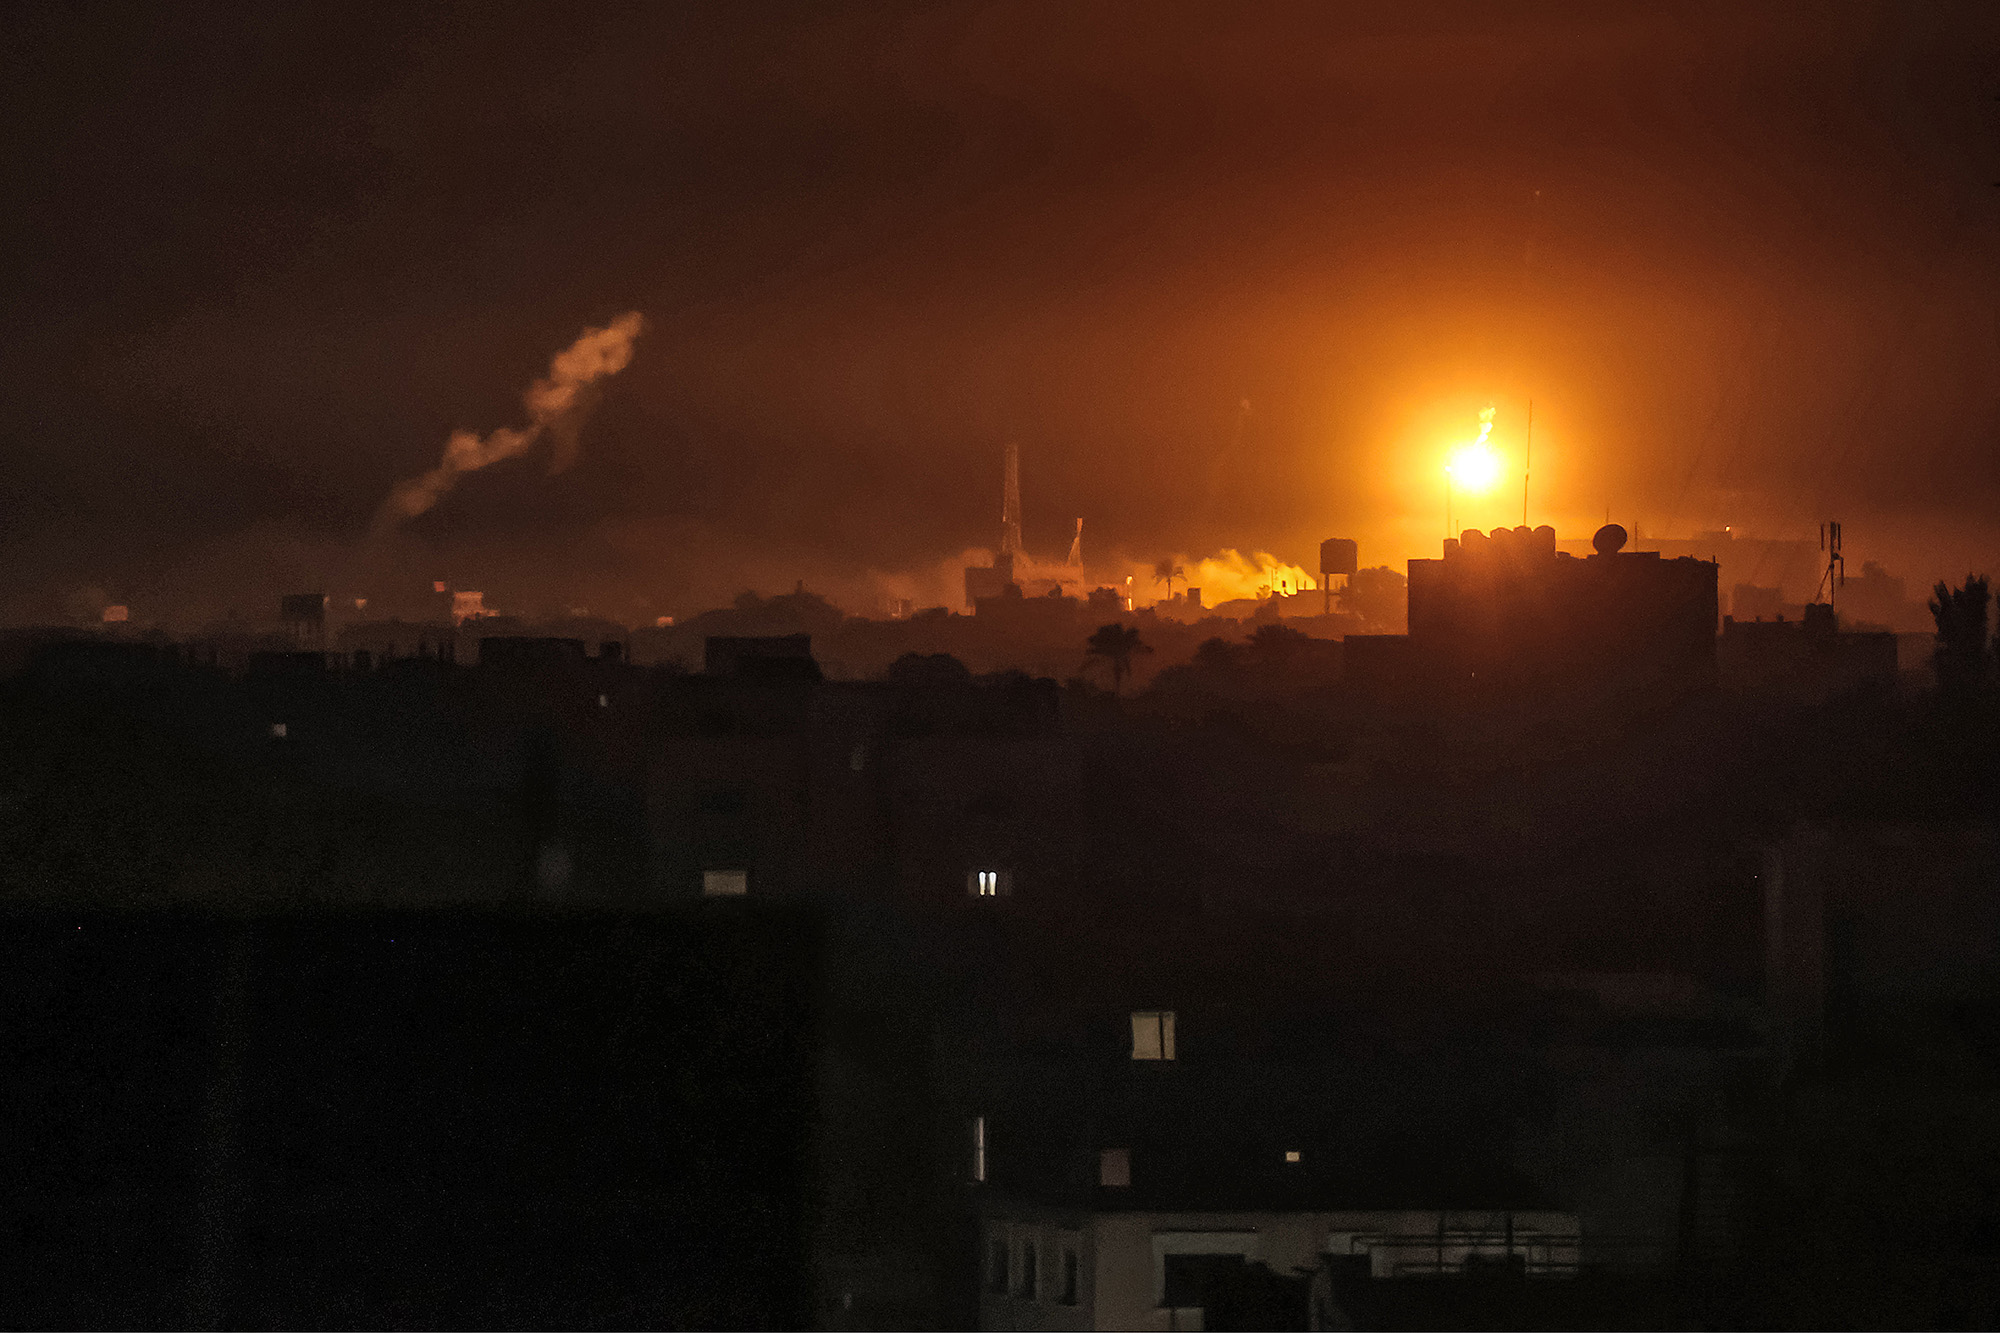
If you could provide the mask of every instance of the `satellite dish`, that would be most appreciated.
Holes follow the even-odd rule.
[[[1592,541],[1593,548],[1601,555],[1617,554],[1626,544],[1630,536],[1620,524],[1607,524],[1599,529],[1594,535]]]

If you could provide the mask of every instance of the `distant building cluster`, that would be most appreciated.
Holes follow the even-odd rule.
[[[1881,867],[1918,887],[1969,882],[1999,866],[1991,838],[1933,838],[1838,807],[1801,822],[1793,742],[1748,765],[1745,721],[1895,698],[1898,639],[1810,602],[1799,617],[1721,615],[1719,560],[1637,550],[1611,525],[1576,555],[1548,527],[1468,531],[1408,568],[1405,633],[1315,638],[1335,599],[1202,641],[1125,691],[1132,661],[1191,627],[1132,607],[1115,588],[1027,596],[1009,561],[966,573],[975,612],[851,622],[800,588],[694,624],[549,635],[489,613],[481,596],[440,586],[428,620],[330,622],[325,594],[284,597],[272,636],[185,644],[77,633],[12,642],[10,704],[70,760],[34,799],[16,892],[95,911],[244,909],[197,923],[198,1054],[159,1066],[202,1170],[248,1173],[222,1233],[311,1250],[309,1218],[348,1208],[371,1235],[422,1196],[469,1199],[491,1186],[440,1146],[440,1177],[327,1192],[264,1165],[311,1155],[286,1106],[339,1101],[338,1086],[289,1101],[171,1084],[304,1039],[285,1024],[361,1022],[361,985],[403,997],[381,1043],[436,1074],[382,1074],[381,1108],[494,1100],[471,1050],[511,1050],[544,1020],[564,1026],[509,1071],[490,1142],[533,1141],[532,1158],[591,1144],[566,1184],[518,1167],[566,1218],[637,1206],[709,1220],[725,1197],[771,1206],[723,1249],[778,1259],[799,1285],[782,1321],[834,1327],[1195,1328],[1546,1326],[1696,1322],[1706,1284],[1752,1251],[1746,1093],[1812,1068],[1841,1009],[1909,992],[1894,958],[1921,948],[1945,992],[1995,962],[1992,895],[1950,898],[1947,930],[1898,916]],[[1319,556],[1351,609],[1387,587],[1337,538]],[[884,669],[851,679],[797,623],[812,619],[836,643],[868,642]],[[1060,663],[1065,673],[969,667],[954,643]],[[340,939],[337,969],[297,963],[297,932]],[[495,979],[506,958],[575,958],[522,982]],[[655,1179],[681,1153],[710,1183]],[[119,810],[87,831],[55,810]],[[698,661],[657,651],[698,634]]]

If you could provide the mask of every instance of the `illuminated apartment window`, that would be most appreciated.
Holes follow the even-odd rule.
[[[1162,1061],[1171,1061],[1176,1058],[1175,1037],[1175,1013],[1171,1011],[1134,1011],[1131,1016],[1132,1040],[1132,1060]]]
[[[989,1238],[987,1284],[989,1292],[1000,1295],[1008,1294],[1010,1283],[1009,1244],[1004,1233],[996,1233]]]
[[[1100,1186],[1122,1188],[1129,1187],[1131,1182],[1130,1155],[1129,1148],[1103,1149],[1100,1153]]]
[[[1020,1295],[1024,1298],[1033,1301],[1039,1299],[1038,1245],[1032,1238],[1023,1243],[1020,1270]]]
[[[1072,1248],[1065,1248],[1062,1255],[1060,1303],[1067,1306],[1075,1306],[1078,1302],[1079,1259],[1076,1250]]]
[[[967,884],[969,896],[991,898],[1011,895],[1011,873],[1004,870],[990,869],[968,871]]]
[[[607,694],[601,693],[598,697],[598,705],[601,709],[609,708],[609,700]]]
[[[1302,1152],[1298,1150],[1286,1150],[1284,1156],[1286,1164],[1300,1164],[1302,1161]]]
[[[287,723],[275,722],[270,725],[270,734],[273,739],[285,739],[288,734]]]
[[[738,896],[747,895],[747,871],[736,869],[726,870],[708,870],[703,872],[702,891],[705,897]]]
[[[987,1145],[986,1121],[983,1116],[973,1117],[971,1124],[972,1156],[971,1176],[974,1183],[984,1183],[987,1177],[986,1149]]]

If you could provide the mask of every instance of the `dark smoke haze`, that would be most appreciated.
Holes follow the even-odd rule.
[[[1432,553],[1444,526],[1440,460],[1496,405],[1495,444],[1514,452],[1534,400],[1534,518],[1579,537],[1610,515],[1661,536],[1720,526],[1790,538],[1843,518],[1851,563],[1883,558],[1914,581],[1994,566],[2000,472],[2000,7],[1989,4],[1753,5],[1129,5],[1039,4],[548,6],[15,6],[0,37],[11,191],[1,340],[6,618],[58,617],[92,589],[154,618],[262,611],[288,587],[374,595],[444,577],[510,606],[673,614],[800,579],[862,602],[884,573],[947,588],[962,550],[996,540],[1001,447],[1019,442],[1029,549],[1059,559],[1078,515],[1094,558],[1264,550],[1304,564],[1323,535],[1357,536],[1368,564]],[[391,487],[434,466],[453,431],[522,423],[520,396],[556,348],[634,308],[650,322],[629,368],[607,382],[569,469],[513,458],[463,475],[376,554],[355,555]],[[1458,507],[1463,525],[1519,522],[1519,489]]]

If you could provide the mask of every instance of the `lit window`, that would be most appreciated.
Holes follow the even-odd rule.
[[[1132,1042],[1132,1060],[1172,1060],[1176,1058],[1175,1035],[1175,1013],[1171,1011],[1134,1011],[1131,1016]]]
[[[972,1180],[976,1183],[983,1183],[986,1179],[987,1168],[986,1159],[987,1138],[986,1133],[986,1121],[982,1115],[972,1119]]]
[[[280,722],[270,724],[270,734],[272,738],[281,739],[286,738],[288,734],[287,724]]]
[[[968,872],[967,883],[969,896],[989,897],[1009,896],[1011,892],[1011,875],[1008,871],[987,869]]]
[[[1284,1155],[1285,1160],[1287,1164],[1300,1164],[1302,1161],[1302,1153],[1298,1150],[1287,1150]]]
[[[1067,1306],[1078,1305],[1079,1260],[1076,1250],[1065,1248],[1062,1258],[1060,1303]]]
[[[598,706],[602,709],[609,707],[609,700],[607,694],[600,693],[598,700]]]
[[[731,870],[709,870],[703,872],[702,891],[704,896],[710,897],[747,895],[747,872],[739,869]]]
[[[1024,1298],[1032,1301],[1039,1299],[1038,1248],[1036,1242],[1030,1239],[1023,1243],[1020,1270],[1020,1295]]]
[[[1103,1149],[1100,1153],[1100,1185],[1107,1187],[1129,1187],[1131,1180],[1130,1157],[1129,1148]]]

